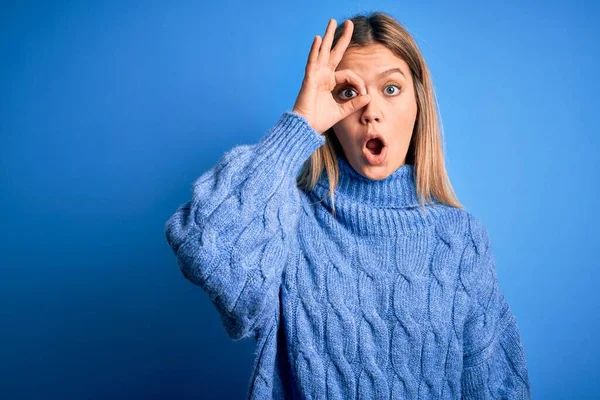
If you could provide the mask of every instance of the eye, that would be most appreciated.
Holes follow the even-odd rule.
[[[357,92],[353,89],[349,88],[343,88],[338,91],[338,96],[343,100],[345,100],[350,99],[341,95],[343,94],[347,94],[349,92]]]
[[[397,96],[401,88],[401,86],[394,84],[390,84],[385,87],[385,92],[392,97]],[[349,88],[342,88],[342,89],[338,91],[338,96],[340,96],[343,100],[347,100],[351,98],[346,97],[343,97],[342,94],[346,94],[349,92],[357,92],[353,89],[348,87]],[[398,89],[396,91],[392,90],[393,91],[386,90],[389,88],[394,88]]]
[[[400,88],[400,87],[396,85],[389,85],[385,88],[387,89],[388,88],[397,88],[399,92]],[[386,91],[389,94],[393,95],[395,93],[390,93]]]

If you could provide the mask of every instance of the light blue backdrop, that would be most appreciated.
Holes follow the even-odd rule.
[[[323,34],[329,17],[341,21],[357,12],[384,10],[399,19],[414,35],[431,69],[442,115],[449,175],[461,202],[488,227],[494,247],[501,286],[519,321],[535,399],[599,398],[599,347],[598,174],[599,9],[590,2],[548,2],[499,4],[380,1],[323,1],[250,5],[245,2],[220,1],[209,4],[186,2],[122,2],[118,5],[72,2],[2,4],[0,14],[1,254],[0,305],[0,397],[4,399],[39,398],[86,399],[127,398],[243,398],[253,359],[253,341],[231,342],[207,296],[183,277],[164,237],[164,222],[191,194],[191,183],[234,145],[254,143],[295,103],[312,37]]]

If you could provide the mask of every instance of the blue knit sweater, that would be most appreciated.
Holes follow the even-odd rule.
[[[531,399],[526,359],[516,320],[498,284],[495,263],[487,231],[480,221],[464,210],[434,202],[421,209],[416,190],[413,165],[405,164],[384,180],[370,180],[361,176],[339,154],[340,181],[335,193],[335,218],[331,213],[330,197],[325,198],[329,187],[325,172],[310,194],[296,188],[296,178],[304,161],[325,142],[325,137],[313,130],[304,118],[287,110],[258,144],[237,146],[223,155],[217,164],[194,181],[192,199],[178,208],[165,224],[166,238],[185,277],[202,288],[218,310],[228,335],[235,340],[251,336],[256,339],[256,357],[247,393],[249,399],[447,399]]]

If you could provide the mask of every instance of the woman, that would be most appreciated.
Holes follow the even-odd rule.
[[[389,15],[380,12],[355,17],[336,29],[336,21],[331,19],[323,39],[316,35],[311,48],[302,86],[292,111],[287,111],[257,144],[234,147],[210,170],[194,181],[192,199],[178,208],[165,225],[166,235],[185,277],[203,288],[219,311],[228,335],[235,340],[254,336],[258,346],[247,398],[408,399],[457,398],[498,399],[529,399],[531,395],[526,360],[516,320],[499,287],[488,232],[479,220],[464,210],[455,197],[446,174],[432,86],[426,64],[409,32]]]

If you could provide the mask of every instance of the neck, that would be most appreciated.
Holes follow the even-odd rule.
[[[372,234],[385,236],[418,231],[431,223],[428,217],[423,213],[416,189],[415,172],[413,164],[405,164],[397,168],[392,174],[381,180],[374,180],[364,177],[355,171],[343,155],[336,154],[339,170],[339,181],[334,193],[336,220],[352,232],[361,235],[368,235]],[[326,209],[318,208],[318,214],[332,223],[330,212],[332,208],[331,198],[328,194],[330,188],[326,172],[323,171],[313,191],[316,201],[321,200]],[[435,207],[427,207],[428,211],[436,212]]]
[[[343,154],[336,154],[339,170],[339,181],[335,191],[335,200],[340,199],[340,202],[347,201],[362,203],[367,206],[378,208],[411,208],[420,206],[417,194],[414,168],[413,164],[405,164],[397,168],[392,174],[381,180],[373,180],[360,175],[349,163]],[[326,194],[329,189],[327,175],[324,171],[317,184],[320,193]]]

